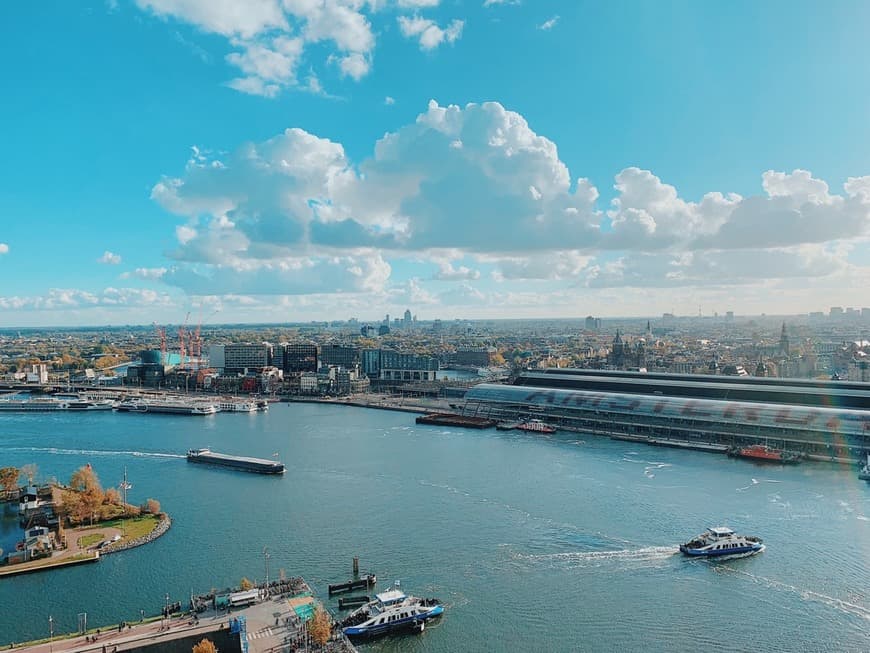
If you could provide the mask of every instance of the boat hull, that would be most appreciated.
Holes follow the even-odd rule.
[[[240,471],[254,473],[272,475],[278,475],[286,473],[285,466],[283,463],[264,460],[252,460],[238,459],[222,455],[212,455],[204,454],[194,455],[188,454],[187,458],[188,462],[200,464],[224,467]]]
[[[765,549],[765,545],[761,544],[755,544],[755,545],[718,550],[700,549],[696,549],[690,548],[685,545],[679,547],[681,552],[686,555],[692,557],[701,557],[714,558],[719,557],[740,555],[752,553],[760,553]]]
[[[427,612],[422,614],[409,617],[382,624],[377,624],[369,626],[347,627],[343,629],[344,634],[352,639],[366,639],[377,637],[396,632],[403,632],[419,630],[419,625],[429,620],[437,617],[443,614],[445,608],[441,605],[437,605]]]

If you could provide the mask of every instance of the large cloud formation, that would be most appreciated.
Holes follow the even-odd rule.
[[[527,280],[569,280],[573,285],[593,287],[671,287],[753,283],[761,279],[816,277],[848,273],[841,245],[870,233],[870,177],[849,178],[839,195],[806,170],[762,173],[762,194],[745,198],[734,193],[713,191],[692,202],[649,171],[631,167],[617,173],[610,207],[599,207],[599,190],[586,178],[572,178],[553,141],[534,132],[523,117],[494,102],[444,107],[432,101],[416,121],[378,139],[369,158],[354,164],[339,144],[294,127],[262,143],[247,143],[219,160],[195,148],[182,176],[161,178],[151,196],[167,210],[185,219],[177,228],[178,245],[170,254],[177,264],[163,275],[163,280],[198,295],[219,292],[275,294],[388,291],[392,259],[416,257],[435,266],[430,280],[458,282],[470,287],[482,277],[475,261],[497,282]]]

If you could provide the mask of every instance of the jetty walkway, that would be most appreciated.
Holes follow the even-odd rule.
[[[29,653],[119,653],[126,651],[137,652],[190,651],[195,643],[206,637],[215,642],[222,653],[299,653],[308,651],[321,653],[356,653],[356,649],[338,630],[323,648],[311,642],[306,625],[293,609],[292,595],[283,594],[266,598],[248,607],[217,610],[210,608],[195,615],[187,614],[137,623],[131,623],[102,628],[97,636],[92,628],[88,634],[62,639],[58,636],[51,641],[44,640],[34,644],[15,645],[13,650]],[[244,641],[233,630],[239,630],[237,619],[245,624],[242,630]],[[0,647],[10,651],[9,643],[1,642]]]

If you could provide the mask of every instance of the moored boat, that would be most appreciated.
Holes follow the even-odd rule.
[[[711,527],[685,544],[680,545],[679,550],[686,555],[697,557],[713,557],[757,553],[763,551],[765,547],[761,538],[753,536],[743,536],[735,534],[729,527]]]
[[[865,462],[859,470],[858,476],[860,480],[870,481],[870,453],[868,453],[867,457]]]
[[[557,429],[556,428],[545,423],[539,419],[531,419],[518,423],[515,427],[516,429],[531,432],[550,434],[555,433]]]
[[[118,403],[116,409],[120,412],[132,412],[186,415],[213,415],[219,410],[213,403],[198,401],[188,401],[180,399],[161,399],[155,400],[139,398],[130,398]]]
[[[94,401],[82,399],[41,398],[33,399],[6,399],[0,400],[0,411],[28,412],[109,410],[113,408],[112,401]]]
[[[796,463],[800,461],[801,455],[796,452],[772,448],[766,445],[756,444],[743,447],[735,447],[728,451],[730,456],[746,458],[766,462],[791,463]]]
[[[394,632],[423,631],[427,620],[440,616],[444,611],[444,607],[438,599],[430,598],[419,598],[405,595],[401,590],[398,581],[393,589],[375,595],[375,599],[355,610],[340,624],[345,635],[357,639],[374,637]]]

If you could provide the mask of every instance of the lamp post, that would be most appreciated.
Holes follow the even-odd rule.
[[[53,651],[53,617],[49,616],[48,620],[49,624],[49,628],[50,636],[49,641],[50,653],[54,652]]]
[[[268,552],[267,547],[264,547],[263,552],[264,557],[265,575],[265,588],[266,596],[270,595],[269,594],[269,561],[270,555]]]

